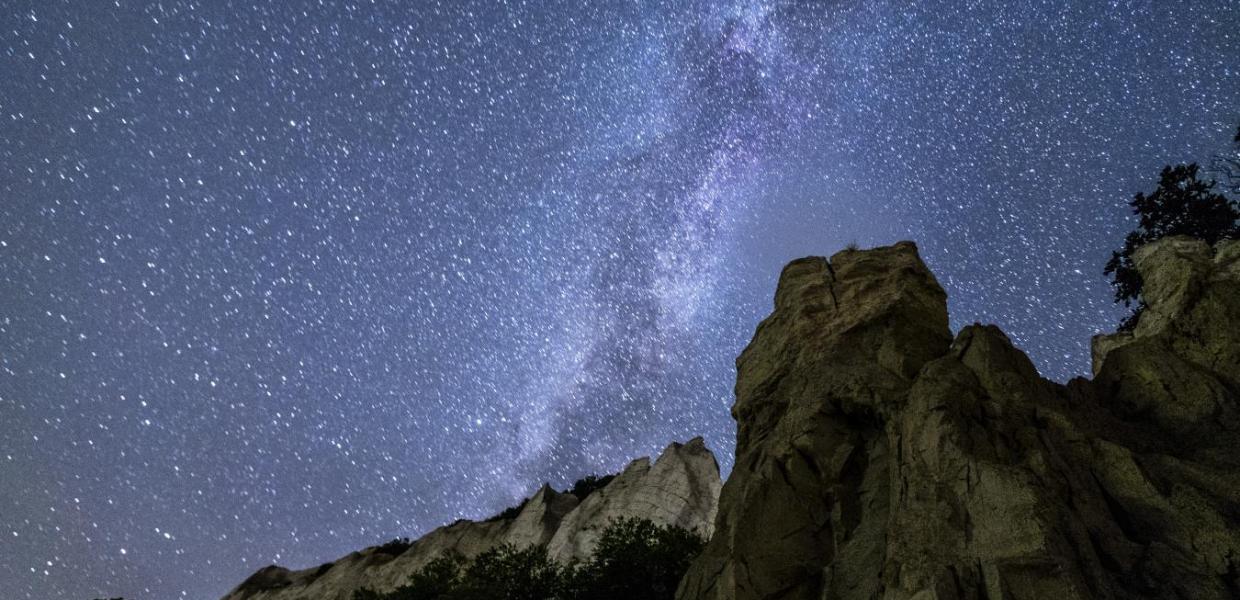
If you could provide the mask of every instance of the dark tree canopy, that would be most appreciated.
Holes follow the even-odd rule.
[[[376,548],[376,553],[386,554],[394,556],[398,556],[406,551],[413,543],[407,538],[396,538],[381,545]]]
[[[366,589],[355,591],[352,600],[448,600],[458,584],[464,560],[458,555],[451,554],[432,561],[410,576],[408,583],[390,592],[382,594]]]
[[[694,532],[679,527],[661,527],[648,520],[636,519],[621,519],[615,521],[605,530],[591,559],[567,574],[565,600],[632,600],[638,598],[656,600],[674,598],[677,586],[692,561],[702,550],[705,540]]]
[[[444,596],[457,600],[549,600],[558,596],[562,583],[562,568],[547,555],[546,548],[542,546],[532,546],[519,549],[510,545],[503,545],[480,554],[464,568],[463,573],[454,590]]]
[[[1166,166],[1162,171],[1157,189],[1150,194],[1138,193],[1130,203],[1139,219],[1138,228],[1127,236],[1122,249],[1113,253],[1103,272],[1111,276],[1115,294],[1115,301],[1133,307],[1133,312],[1120,323],[1119,330],[1128,331],[1135,327],[1146,305],[1141,296],[1143,283],[1133,261],[1133,255],[1138,248],[1150,242],[1167,236],[1184,235],[1198,238],[1212,245],[1220,240],[1240,237],[1240,209],[1236,202],[1215,191],[1216,181],[1198,179],[1198,164]]]
[[[576,481],[569,491],[572,494],[580,501],[584,499],[595,491],[602,488],[615,479],[615,475],[607,475],[600,477],[596,475],[592,474]]]

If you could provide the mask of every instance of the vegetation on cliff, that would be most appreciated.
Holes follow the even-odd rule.
[[[615,519],[606,527],[593,554],[588,560],[562,565],[549,557],[545,545],[520,548],[505,543],[468,560],[455,553],[439,557],[411,575],[408,583],[388,593],[379,593],[366,589],[355,592],[354,600],[630,600],[672,600],[681,577],[706,542],[695,532],[675,526],[660,526],[647,519]]]
[[[567,492],[576,497],[579,502],[583,500],[594,492],[602,488],[615,479],[616,475],[612,474],[601,476],[591,474],[576,481]],[[513,519],[517,517],[526,504],[528,499],[519,504],[509,507],[498,513],[484,520],[484,522],[492,522]]]
[[[1240,238],[1240,203],[1220,193],[1217,181],[1198,179],[1199,166],[1194,163],[1163,167],[1157,188],[1151,194],[1137,193],[1130,203],[1139,220],[1138,228],[1127,235],[1122,249],[1114,252],[1105,267],[1104,274],[1111,275],[1115,301],[1134,309],[1118,326],[1119,331],[1132,331],[1148,304],[1142,296],[1143,281],[1132,256],[1141,247],[1161,238],[1180,235],[1194,237],[1212,245],[1221,240]],[[1215,158],[1211,171],[1223,178],[1224,184],[1220,189],[1240,194],[1240,128],[1235,139],[1237,156],[1220,155]]]

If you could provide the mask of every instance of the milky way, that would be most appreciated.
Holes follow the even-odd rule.
[[[1119,320],[1100,267],[1133,224],[1124,203],[1136,191],[1151,189],[1160,166],[1225,152],[1240,117],[1240,8],[1232,2],[636,2],[117,2],[9,2],[0,16],[0,588],[11,597],[214,598],[266,563],[310,567],[366,545],[497,512],[547,481],[561,487],[588,473],[612,471],[675,440],[704,435],[726,471],[731,467],[733,361],[769,308],[779,268],[795,257],[914,239],[949,294],[953,323],[997,322],[1053,380],[1088,372],[1088,338]]]

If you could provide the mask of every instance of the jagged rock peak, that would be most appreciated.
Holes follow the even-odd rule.
[[[306,597],[318,600],[351,600],[354,591],[365,587],[385,593],[405,583],[409,576],[434,558],[453,552],[469,558],[500,544],[546,545],[550,556],[559,560],[585,559],[593,552],[600,534],[612,518],[643,517],[661,525],[677,525],[711,536],[722,484],[716,459],[699,436],[685,444],[671,443],[653,463],[647,457],[634,460],[614,479],[581,500],[569,492],[559,492],[545,484],[521,504],[514,517],[499,516],[485,521],[462,520],[434,530],[409,545],[387,545],[368,548],[315,568],[293,571],[274,565],[261,569],[227,595],[224,600],[299,600]]]
[[[591,554],[603,529],[613,519],[629,517],[646,518],[660,524],[675,525],[699,532],[705,537],[710,537],[718,505],[718,498],[722,484],[716,459],[699,437],[683,445],[676,443],[670,444],[652,465],[648,459],[634,460],[625,470],[606,486],[584,499],[579,507],[566,517],[548,545],[549,555],[561,561],[585,558]]]
[[[738,360],[737,399],[738,442],[735,467],[722,492],[715,534],[679,586],[680,600],[888,599],[892,600],[1150,598],[1240,598],[1240,425],[1236,417],[1240,384],[1240,244],[1228,241],[1212,248],[1188,239],[1167,239],[1137,253],[1150,308],[1133,335],[1097,341],[1098,378],[1061,385],[1040,378],[1032,362],[995,326],[970,325],[949,340],[945,296],[910,244],[794,261],[783,271],[772,312]]]

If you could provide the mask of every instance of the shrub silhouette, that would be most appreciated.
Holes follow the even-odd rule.
[[[670,600],[674,598],[677,586],[692,561],[702,550],[706,540],[694,532],[676,526],[659,526],[646,519],[620,519],[614,521],[604,530],[594,554],[588,561],[571,569],[566,577],[566,598],[601,600],[631,600],[635,599]]]
[[[528,498],[517,505],[509,507],[497,514],[484,520],[483,522],[491,522],[501,520],[512,519],[518,516],[528,501]]]
[[[544,546],[517,547],[502,545],[477,555],[472,561],[453,555],[437,558],[410,576],[409,583],[383,595],[364,588],[354,593],[354,600],[671,600],[681,577],[705,544],[705,539],[693,532],[676,526],[659,526],[646,519],[620,519],[613,521],[603,530],[595,553],[585,562],[562,565],[551,559]]]
[[[396,538],[381,545],[376,548],[376,553],[398,556],[406,551],[412,545],[412,541],[407,538]]]
[[[577,497],[578,501],[582,501],[592,493],[602,488],[615,479],[615,475],[606,475],[601,477],[592,474],[576,481],[568,492]]]
[[[548,557],[545,546],[531,546],[519,549],[511,545],[502,545],[478,555],[465,569],[463,576],[454,590],[446,596],[454,600],[547,600],[559,597],[563,579],[563,567]]]
[[[385,594],[380,594],[368,589],[356,590],[352,600],[448,600],[455,597],[450,595],[459,585],[462,568],[465,561],[456,553],[435,559],[410,576],[408,583]]]
[[[1104,274],[1112,276],[1115,302],[1134,307],[1132,313],[1119,324],[1120,331],[1130,331],[1135,327],[1146,305],[1141,295],[1143,283],[1133,261],[1133,254],[1139,247],[1166,236],[1185,235],[1200,239],[1212,245],[1220,240],[1240,237],[1240,227],[1236,224],[1240,216],[1240,209],[1236,202],[1214,191],[1215,182],[1198,179],[1198,164],[1166,166],[1162,171],[1157,189],[1151,194],[1138,193],[1130,203],[1139,220],[1138,228],[1127,235],[1123,248],[1113,253],[1104,270]]]
[[[615,479],[616,475],[606,475],[601,477],[596,475],[589,475],[576,481],[568,491],[581,501],[594,492],[602,488]],[[529,500],[527,499],[515,506],[511,506],[483,521],[491,522],[516,518]]]
[[[1240,127],[1238,125],[1229,150],[1213,157],[1209,171],[1218,178],[1223,189],[1232,194],[1240,194]]]

